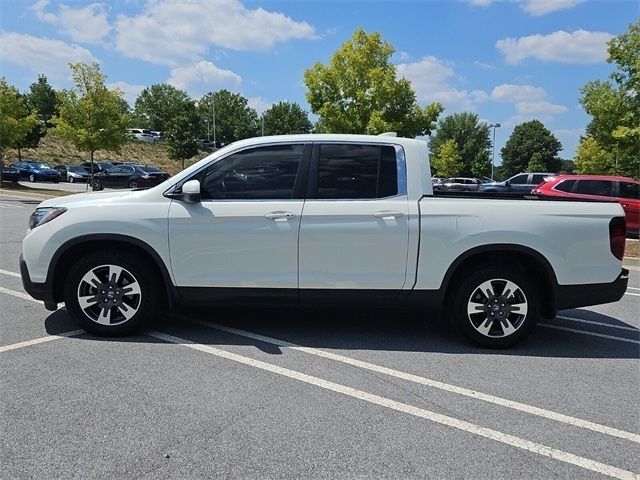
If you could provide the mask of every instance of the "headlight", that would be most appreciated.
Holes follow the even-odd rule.
[[[28,225],[29,229],[33,229],[50,221],[54,219],[62,214],[67,211],[67,208],[59,207],[47,207],[43,208],[38,208],[31,214]]]

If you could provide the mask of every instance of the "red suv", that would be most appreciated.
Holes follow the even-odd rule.
[[[624,209],[628,234],[638,235],[640,231],[640,182],[631,178],[622,177],[591,175],[562,175],[549,179],[544,183],[533,189],[532,193],[540,196],[598,200],[609,201],[614,200],[619,202]]]

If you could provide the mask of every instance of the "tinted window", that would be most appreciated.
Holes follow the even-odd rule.
[[[636,183],[626,182],[620,182],[620,197],[625,198],[636,199],[640,199],[640,184]]]
[[[156,173],[161,172],[161,170],[155,167],[151,166],[143,166],[140,168],[146,172],[151,172]]]
[[[575,189],[575,193],[591,195],[604,196],[612,196],[612,186],[613,182],[606,180],[579,180]]]
[[[528,174],[522,174],[514,177],[510,180],[511,185],[512,184],[527,184]]]
[[[547,177],[547,175],[535,174],[532,177],[532,181],[531,183],[535,185],[538,185],[544,182],[545,177]]]
[[[252,148],[229,156],[211,165],[205,173],[202,184],[203,198],[218,199],[291,199],[297,172],[305,145],[282,145]]]
[[[576,182],[576,180],[564,180],[554,187],[555,190],[557,190],[565,192],[571,192],[573,187]]]
[[[398,173],[395,148],[391,146],[357,145],[338,144],[322,144],[320,148],[318,171],[318,181],[317,198],[321,199],[370,198],[382,198],[397,195],[398,191]]]

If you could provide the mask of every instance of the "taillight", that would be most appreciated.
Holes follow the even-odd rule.
[[[613,255],[620,260],[622,260],[624,256],[626,237],[626,223],[624,217],[614,217],[610,222],[609,226],[610,240],[610,247]]]

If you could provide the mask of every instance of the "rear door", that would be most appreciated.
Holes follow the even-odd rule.
[[[391,303],[406,281],[408,241],[408,200],[406,190],[406,173],[403,149],[399,146],[379,144],[333,143],[314,143],[307,195],[300,228],[299,265],[300,297],[302,301],[315,301],[327,298],[333,301],[345,300],[351,302],[363,296],[376,303]]]
[[[624,209],[627,225],[627,230],[635,232],[640,231],[640,183],[620,181],[619,184],[619,190],[620,202]]]
[[[290,300],[297,299],[298,277],[298,237],[306,183],[311,144],[289,143],[254,147],[236,152],[216,161],[186,180],[198,179],[201,184],[202,202],[195,204],[174,200],[169,209],[169,234],[172,271],[177,285],[188,300],[194,302],[234,297],[272,299],[284,296]]]

